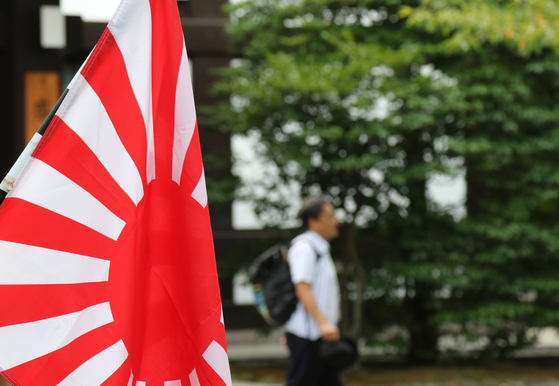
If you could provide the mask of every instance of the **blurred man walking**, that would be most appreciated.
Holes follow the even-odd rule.
[[[338,236],[338,222],[334,212],[334,206],[323,198],[312,198],[304,203],[299,215],[306,231],[294,239],[288,253],[288,258],[292,279],[294,283],[299,304],[285,326],[286,338],[290,352],[289,367],[287,377],[287,386],[342,386],[339,372],[327,367],[316,359],[312,351],[312,342],[320,338],[330,341],[341,339],[337,325],[340,315],[340,290],[335,266],[330,255],[329,242]]]

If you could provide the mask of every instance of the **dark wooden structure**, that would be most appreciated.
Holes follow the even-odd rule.
[[[6,174],[25,146],[25,108],[25,77],[28,72],[59,74],[61,88],[65,86],[89,54],[106,26],[104,23],[85,23],[78,17],[66,17],[67,45],[62,49],[43,49],[40,44],[39,12],[41,5],[58,5],[59,0],[1,0],[0,5],[0,115],[0,172],[2,177]],[[210,105],[215,102],[209,92],[215,79],[215,69],[229,64],[231,55],[223,29],[227,20],[221,9],[226,0],[191,0],[178,2],[188,53],[192,63],[194,95],[197,105]],[[232,229],[231,207],[222,207],[216,210],[211,208],[212,225],[216,242],[216,254],[218,259],[226,258],[239,242],[243,243],[263,236],[262,232],[237,232]],[[232,281],[227,279],[221,282],[226,328],[250,328],[256,314],[251,306],[238,307],[232,303]],[[203,154],[214,152],[226,155],[230,153],[230,139],[228,135],[205,130],[203,122],[199,122]],[[50,109],[47,101],[36,102],[37,114],[47,114]]]

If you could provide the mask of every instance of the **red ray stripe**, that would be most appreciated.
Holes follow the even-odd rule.
[[[146,183],[146,169],[147,137],[144,119],[130,82],[122,54],[111,32],[107,29],[103,35],[102,44],[96,52],[96,59],[81,73],[85,78],[100,98],[121,140],[137,167],[145,187]]]
[[[16,367],[8,371],[11,376],[18,379],[22,385],[45,386],[50,386],[58,384],[77,368],[89,359],[115,343],[121,339],[116,337],[113,326],[109,324],[92,331],[80,337],[68,345],[52,353],[36,359]],[[121,376],[120,385],[124,386],[128,380],[130,372],[130,367],[127,362],[122,366],[128,368],[128,377]]]
[[[54,146],[46,146],[35,156],[54,168],[91,194],[118,217],[127,222],[134,216],[136,207],[133,202],[112,177],[95,155],[77,134],[59,118],[54,117],[58,121],[49,133],[49,139]]]
[[[174,131],[174,116],[177,81],[183,49],[183,42],[182,27],[177,9],[177,3],[172,1],[166,1],[150,0],[152,16],[152,84],[154,124],[155,153],[157,173],[157,177],[167,180],[172,179],[172,155]]]
[[[2,211],[3,219],[0,223],[0,240],[30,245],[100,258],[109,259],[115,252],[116,242],[109,238],[85,226],[58,214],[17,198],[7,198]]]
[[[194,132],[187,152],[185,157],[183,170],[180,183],[181,188],[183,188],[187,194],[192,192],[197,185],[202,174],[203,166],[199,137],[198,125],[196,124]]]
[[[0,326],[5,326],[30,322],[54,317],[80,311],[92,305],[103,303],[109,301],[108,283],[81,283],[79,284],[47,285],[18,285],[6,286],[0,285],[0,290],[3,295],[0,299],[0,307],[3,311],[0,315]]]

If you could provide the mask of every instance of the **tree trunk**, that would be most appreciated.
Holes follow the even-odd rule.
[[[351,331],[350,320],[351,322],[350,307],[348,293],[348,279],[350,267],[350,260],[348,255],[344,253],[342,261],[342,271],[340,277],[340,285],[341,307],[341,333],[345,335],[350,335]]]
[[[434,311],[432,307],[433,299],[433,291],[437,288],[432,285],[421,281],[421,279],[412,275],[405,280],[414,279],[413,284],[406,293],[404,304],[407,317],[407,324],[410,340],[410,346],[408,354],[409,360],[413,363],[432,363],[436,361],[438,354],[438,326],[432,322]],[[408,217],[411,221],[407,227],[408,235],[403,237],[417,238],[429,230],[426,222],[427,217],[426,178],[411,179],[408,184],[410,204],[408,208]],[[410,165],[420,165],[424,162],[423,157],[423,151],[425,144],[419,133],[413,132],[407,138],[407,158]],[[405,251],[408,255],[406,260],[411,264],[411,251]]]
[[[346,224],[344,243],[344,250],[346,257],[350,263],[352,268],[353,278],[355,285],[355,299],[353,299],[352,315],[351,334],[355,339],[359,339],[362,335],[363,329],[363,295],[366,283],[366,276],[363,265],[357,252],[356,239],[356,227],[354,222]]]
[[[410,336],[410,348],[408,354],[408,358],[412,363],[421,364],[431,364],[437,361],[438,355],[438,326],[433,324],[431,319],[433,311],[429,309],[427,305],[430,299],[432,288],[417,281],[413,287],[415,292],[413,297],[406,295],[405,302],[405,306],[409,313],[408,329]]]

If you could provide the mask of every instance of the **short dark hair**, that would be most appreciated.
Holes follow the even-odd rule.
[[[317,197],[311,197],[305,200],[299,212],[298,216],[302,223],[304,229],[308,229],[308,221],[311,219],[318,219],[322,212],[324,205],[330,202],[325,197],[319,196]]]

